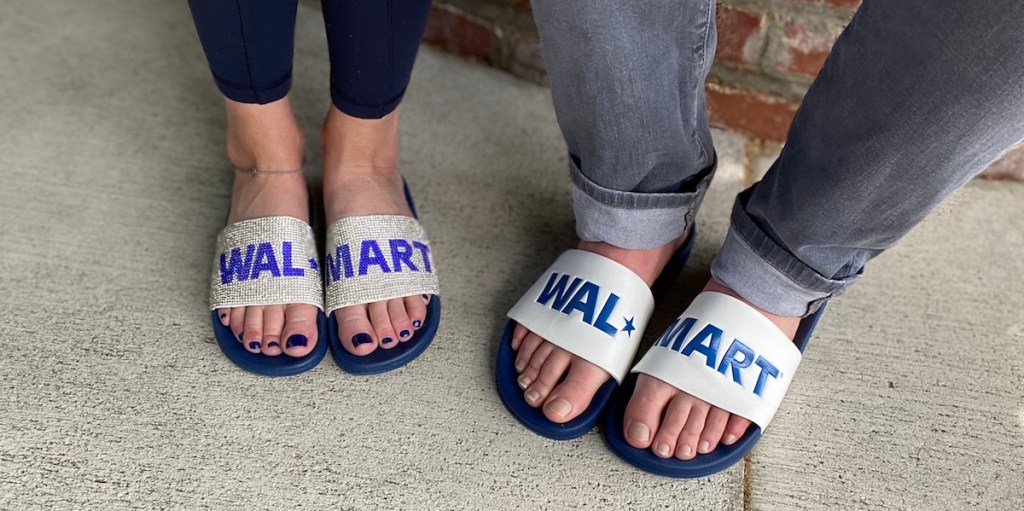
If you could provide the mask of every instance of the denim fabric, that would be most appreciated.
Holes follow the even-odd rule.
[[[947,196],[1024,137],[1024,15],[1024,4],[1018,0],[951,2],[936,0],[866,0],[836,45],[793,122],[785,149],[762,181],[738,197],[727,238],[711,269],[715,278],[761,308],[780,315],[804,316],[857,281],[868,261],[897,242]],[[710,140],[703,87],[715,46],[714,2],[699,0],[658,0],[639,2],[604,0],[534,0],[533,4],[558,119],[570,153],[574,205],[580,238],[628,248],[650,248],[677,236],[693,218],[713,169],[714,151]]]

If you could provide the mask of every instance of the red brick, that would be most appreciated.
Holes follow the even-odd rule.
[[[752,13],[728,6],[720,5],[717,10],[716,15],[718,30],[718,41],[716,53],[717,59],[744,64],[752,64],[756,63],[763,48],[765,39],[765,27],[767,17],[765,13]]]
[[[491,24],[473,17],[453,7],[441,5],[433,5],[423,39],[427,43],[439,46],[447,51],[466,56],[481,58],[488,58],[496,53],[498,46],[498,40],[497,29]]]
[[[1008,152],[1004,157],[992,164],[989,168],[982,172],[981,177],[992,179],[1002,179],[1020,181],[1024,181],[1024,145],[1019,145]]]
[[[842,31],[842,27],[830,26],[824,28],[812,29],[800,22],[795,20],[786,21],[784,30],[780,41],[781,47],[775,58],[775,67],[781,71],[813,77],[817,75],[837,38]]]
[[[762,93],[737,89],[719,84],[709,83],[706,89],[707,95],[710,121],[713,126],[737,130],[757,138],[772,141],[784,141],[789,127],[796,112],[798,104],[778,97]]]

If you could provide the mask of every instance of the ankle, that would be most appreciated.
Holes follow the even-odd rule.
[[[247,104],[226,100],[226,105],[228,124],[227,141],[227,156],[235,167],[244,170],[252,169],[269,170],[288,170],[301,169],[304,155],[304,142],[301,130],[292,110],[289,98],[285,98],[265,105]]]
[[[742,301],[762,314],[780,329],[788,338],[793,339],[802,318],[796,317],[780,316],[764,310],[751,303],[747,300],[731,289],[723,285],[713,278],[711,278],[702,291],[710,291],[722,293],[733,297]]]
[[[321,142],[323,153],[325,180],[329,173],[337,172],[343,169],[360,169],[364,172],[372,172],[395,173],[399,149],[399,111],[397,110],[380,119],[362,119],[350,116],[342,112],[332,105],[323,123],[321,134]]]

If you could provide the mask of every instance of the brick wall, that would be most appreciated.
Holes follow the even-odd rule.
[[[770,154],[778,151],[801,99],[822,65],[832,45],[862,0],[719,0],[717,13],[718,41],[716,59],[707,83],[709,111],[712,125],[740,132],[750,137],[751,153]],[[543,83],[544,70],[539,48],[539,40],[530,12],[529,0],[435,0],[424,41],[449,51],[480,60],[524,78]],[[1024,180],[1024,148],[1018,148],[984,174],[988,177]]]

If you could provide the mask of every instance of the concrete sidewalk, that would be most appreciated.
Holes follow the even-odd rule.
[[[206,306],[212,244],[228,209],[230,174],[223,152],[224,116],[184,2],[5,2],[0,20],[0,342],[0,509],[566,509],[1023,509],[1024,492],[1024,184],[974,181],[913,232],[900,246],[877,259],[859,286],[831,304],[777,419],[747,463],[705,480],[675,481],[638,472],[611,455],[598,433],[561,444],[528,433],[505,412],[494,388],[492,366],[504,312],[571,240],[573,233],[564,151],[547,90],[481,66],[424,48],[404,108],[402,163],[441,266],[445,306],[442,329],[428,353],[401,371],[374,377],[349,377],[327,359],[319,368],[293,379],[261,379],[241,372],[223,357],[212,338]],[[699,218],[701,239],[672,299],[658,311],[647,338],[656,335],[700,288],[727,227],[727,211],[743,184],[744,139],[716,133],[722,166]],[[300,5],[293,96],[311,143],[328,102],[326,44],[318,11]],[[307,168],[317,174],[319,153],[310,148]]]

